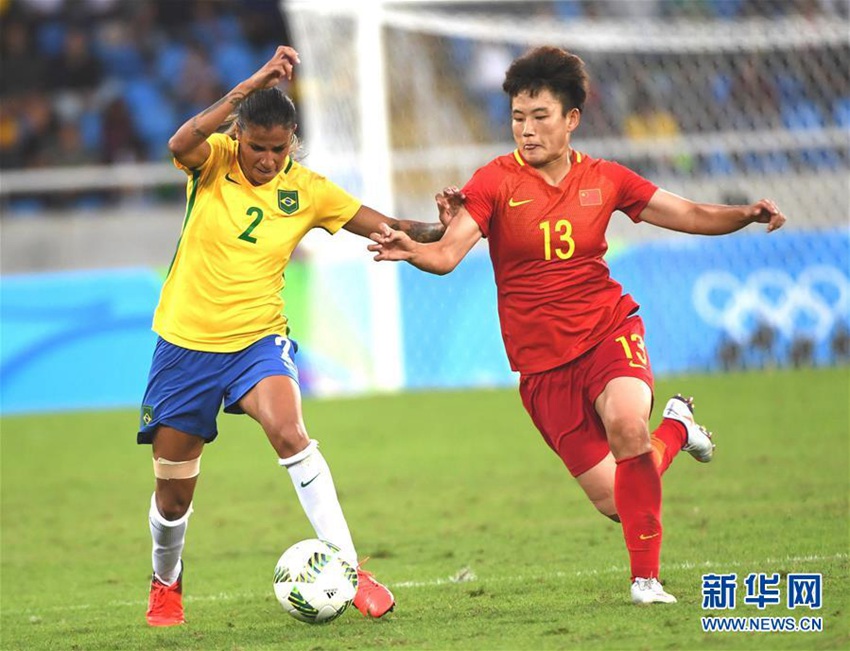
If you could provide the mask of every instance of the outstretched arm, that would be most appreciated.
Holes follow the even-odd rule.
[[[782,227],[786,219],[774,202],[765,198],[749,205],[738,206],[696,203],[671,193],[658,189],[639,216],[642,221],[671,230],[693,234],[712,235],[721,235],[736,231],[754,222],[767,224],[767,233]]]
[[[344,228],[351,232],[364,237],[370,237],[371,233],[378,231],[381,226],[385,225],[392,230],[400,231],[407,234],[411,239],[417,242],[434,242],[440,239],[445,231],[445,227],[442,222],[434,222],[430,223],[407,220],[401,220],[388,217],[370,207],[363,205],[349,222],[345,224]]]
[[[388,260],[405,261],[426,272],[441,275],[451,272],[481,238],[482,234],[477,224],[465,209],[461,208],[457,212],[440,240],[432,243],[421,243],[414,241],[404,232],[391,229],[387,224],[382,224],[379,230],[369,236],[375,242],[366,248],[376,253],[374,260],[379,261]]]
[[[457,187],[449,187],[435,197],[438,205],[439,215],[439,223],[430,223],[408,220],[401,220],[389,217],[367,206],[362,206],[354,216],[343,228],[363,237],[370,237],[372,233],[378,232],[383,224],[391,229],[405,233],[414,241],[422,243],[436,242],[442,237],[447,227],[457,214],[463,203],[465,197]]]
[[[291,47],[279,46],[274,55],[267,63],[250,77],[239,84],[217,102],[184,123],[169,140],[168,147],[172,154],[181,164],[190,169],[196,168],[205,162],[211,151],[207,139],[249,95],[255,91],[275,86],[283,79],[291,79],[293,66],[299,62],[298,53]]]

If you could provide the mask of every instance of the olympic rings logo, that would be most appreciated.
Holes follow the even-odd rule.
[[[819,343],[829,336],[836,322],[850,320],[850,281],[844,272],[832,265],[812,265],[804,269],[795,279],[784,270],[768,267],[754,271],[742,282],[734,274],[724,271],[712,271],[701,274],[694,284],[692,296],[694,307],[701,318],[710,325],[721,328],[731,337],[740,343],[746,341],[758,324],[766,324],[773,327],[786,337],[805,335]]]

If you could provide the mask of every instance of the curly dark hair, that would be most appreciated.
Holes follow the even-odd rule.
[[[535,97],[542,89],[547,89],[562,103],[564,115],[573,108],[582,110],[588,93],[589,79],[583,59],[563,49],[551,46],[543,46],[531,50],[513,61],[507,72],[502,88],[512,98],[525,91]]]

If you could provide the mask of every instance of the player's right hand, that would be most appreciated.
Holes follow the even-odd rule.
[[[269,88],[277,85],[284,79],[291,80],[295,64],[300,63],[300,59],[296,50],[288,46],[278,46],[273,57],[247,80],[248,84],[257,90]]]
[[[369,237],[374,243],[367,246],[368,251],[376,253],[373,259],[376,261],[400,261],[409,259],[416,244],[407,234],[399,230],[395,230],[389,227],[389,225],[382,223],[379,227],[380,231],[371,233]]]

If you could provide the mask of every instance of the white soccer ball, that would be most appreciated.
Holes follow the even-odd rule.
[[[338,547],[329,542],[316,539],[308,539],[297,543],[285,551],[278,561],[274,573],[274,590],[277,598],[284,610],[294,618],[311,624],[326,623],[335,619],[345,611],[354,598],[358,584],[356,568],[343,558]]]

